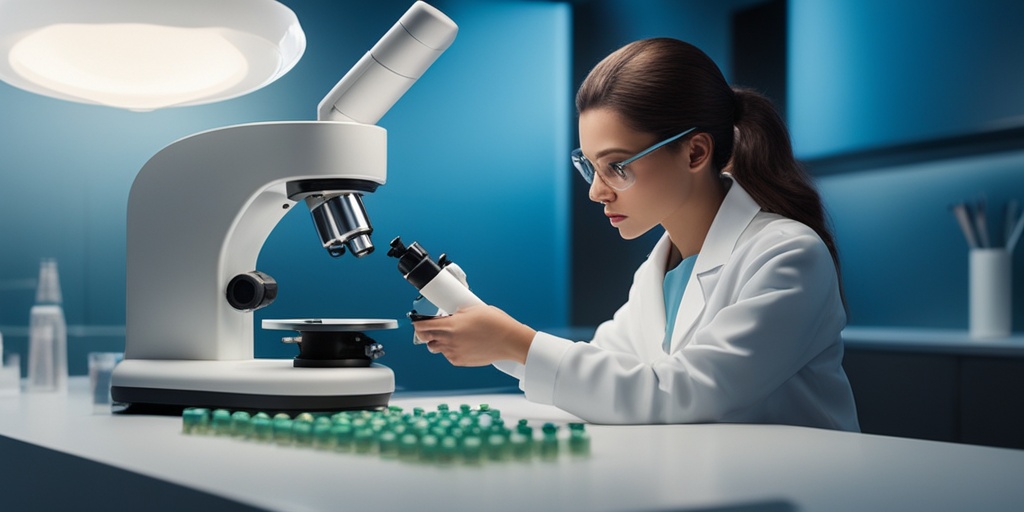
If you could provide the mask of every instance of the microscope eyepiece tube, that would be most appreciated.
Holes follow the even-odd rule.
[[[458,31],[458,26],[441,11],[421,1],[417,1],[408,10],[360,60],[339,81],[318,106],[318,120],[353,121],[366,124],[376,124],[452,43]]]
[[[370,236],[373,230],[365,211],[360,194],[355,191],[331,195],[312,195],[305,198],[323,246],[334,257],[342,256],[347,248],[355,257],[362,257],[371,253],[374,249]]]
[[[419,289],[435,278],[442,269],[440,265],[431,260],[429,255],[416,241],[406,247],[402,242],[399,236],[391,241],[391,249],[387,252],[388,256],[398,259],[398,268],[403,277]]]
[[[406,280],[420,291],[421,295],[443,311],[453,313],[462,307],[483,304],[456,275],[449,270],[457,265],[445,266],[431,260],[428,254],[416,241],[406,247],[398,236],[390,243],[391,248],[388,252],[388,256],[399,259],[398,268]]]

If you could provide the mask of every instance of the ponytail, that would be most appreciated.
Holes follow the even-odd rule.
[[[735,107],[735,135],[731,163],[731,173],[763,210],[801,222],[814,230],[829,250],[839,276],[840,264],[837,247],[829,226],[820,197],[807,174],[793,156],[791,142],[785,124],[769,99],[751,89],[734,87]],[[840,277],[840,291],[843,283]]]

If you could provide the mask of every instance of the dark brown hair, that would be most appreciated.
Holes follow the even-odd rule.
[[[829,249],[838,275],[840,266],[837,248],[819,195],[811,181],[794,157],[787,128],[771,101],[754,90],[730,86],[715,63],[701,50],[685,42],[668,38],[653,38],[635,42],[623,47],[602,60],[587,76],[576,95],[576,109],[581,113],[592,108],[608,108],[620,115],[635,130],[652,134],[658,139],[667,138],[691,127],[710,135],[714,141],[713,166],[720,171],[730,164],[730,172],[762,209],[801,222],[815,231]]]

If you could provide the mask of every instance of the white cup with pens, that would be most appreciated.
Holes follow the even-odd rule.
[[[1012,200],[1007,203],[1004,214],[1005,220],[1001,247],[990,235],[985,203],[982,199],[973,205],[959,202],[951,207],[970,248],[969,259],[969,333],[971,338],[980,339],[1005,338],[1010,336],[1012,328],[1012,257],[1014,249],[1024,230],[1024,216],[1019,213],[1018,203]]]

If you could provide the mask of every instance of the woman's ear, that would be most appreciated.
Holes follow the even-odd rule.
[[[690,138],[688,146],[689,168],[690,171],[701,171],[711,165],[714,146],[714,142],[710,135],[702,132],[696,134]]]

